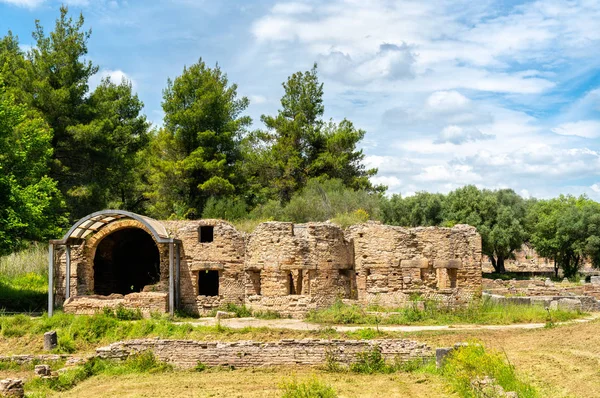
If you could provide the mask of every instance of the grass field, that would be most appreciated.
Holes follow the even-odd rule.
[[[393,309],[372,307],[366,309],[358,305],[348,305],[339,301],[328,308],[309,312],[307,316],[308,321],[322,324],[405,325],[441,325],[464,324],[499,325],[505,324],[526,323],[562,322],[578,318],[586,314],[579,312],[560,310],[549,311],[540,306],[528,306],[504,304],[496,304],[488,300],[474,300],[465,307],[449,308],[434,302],[423,302],[423,308],[413,307]],[[375,314],[369,311],[386,311]]]
[[[0,257],[0,311],[15,312],[41,312],[46,308],[47,298],[47,247],[39,244],[31,247],[23,251],[6,256]]]

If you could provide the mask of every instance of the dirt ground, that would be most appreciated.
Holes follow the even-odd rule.
[[[600,320],[590,322],[557,327],[549,329],[498,331],[473,331],[454,333],[440,333],[424,332],[417,336],[411,335],[417,339],[437,347],[451,345],[458,341],[479,340],[487,347],[505,352],[508,359],[520,373],[525,375],[549,397],[570,397],[595,398],[600,397]]]
[[[283,381],[295,378],[299,381],[315,377],[333,387],[341,398],[367,397],[404,397],[408,398],[457,397],[447,391],[442,380],[435,376],[414,374],[373,375],[335,374],[297,369],[262,369],[250,370],[241,370],[197,373],[193,372],[178,372],[170,374],[121,376],[117,379],[102,376],[85,382],[60,397],[87,397],[91,396],[104,397],[182,397],[262,398],[280,397],[282,393],[280,386]]]

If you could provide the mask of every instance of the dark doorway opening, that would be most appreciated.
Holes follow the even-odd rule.
[[[114,293],[125,294],[142,291],[144,286],[156,284],[160,281],[160,257],[158,248],[150,235],[143,230],[135,228],[126,228],[115,232],[104,238],[97,247],[94,259],[94,293],[101,295],[108,295]]]
[[[199,271],[198,278],[198,295],[203,296],[218,296],[219,292],[219,271],[213,270],[206,270],[204,271]]]

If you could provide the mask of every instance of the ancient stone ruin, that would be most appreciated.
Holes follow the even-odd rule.
[[[108,210],[87,216],[75,224],[63,239],[50,241],[51,311],[54,303],[61,304],[66,312],[88,314],[101,311],[106,307],[138,308],[144,313],[173,311],[177,308],[197,314],[205,314],[227,303],[244,304],[253,310],[280,312],[285,315],[300,316],[312,309],[327,307],[339,299],[362,304],[377,304],[383,306],[400,306],[417,296],[437,300],[452,305],[464,303],[481,291],[481,238],[473,227],[461,224],[451,228],[428,227],[410,228],[395,227],[372,222],[353,226],[345,230],[331,223],[294,224],[287,222],[266,222],[259,225],[253,233],[245,234],[222,220],[210,219],[187,221],[159,221],[121,210]]]

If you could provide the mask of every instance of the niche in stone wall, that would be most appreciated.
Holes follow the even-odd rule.
[[[248,293],[246,294],[253,295],[261,295],[261,270],[247,270],[248,286]]]
[[[302,270],[298,270],[296,271],[292,271],[288,273],[287,283],[288,291],[288,295],[298,295],[302,294],[303,274]]]
[[[219,271],[215,270],[202,270],[198,272],[198,296],[219,296]]]
[[[209,243],[213,242],[214,238],[214,226],[200,226],[198,230],[198,238],[200,243]]]

